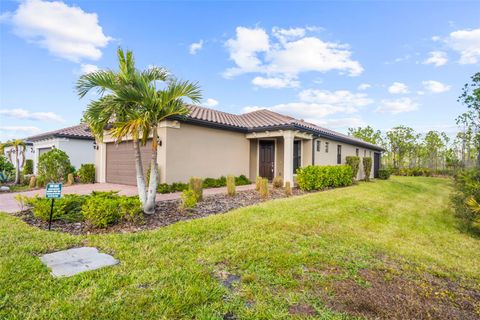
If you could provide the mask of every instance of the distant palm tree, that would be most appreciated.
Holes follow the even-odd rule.
[[[99,140],[103,139],[104,131],[119,141],[132,137],[134,147],[137,184],[139,198],[143,205],[144,212],[148,214],[154,213],[157,181],[157,168],[158,126],[161,121],[175,115],[185,115],[188,111],[183,99],[187,98],[195,103],[201,101],[201,92],[197,84],[186,81],[179,81],[170,76],[165,69],[157,67],[150,67],[142,72],[136,69],[132,51],[125,52],[120,47],[117,52],[119,63],[119,71],[102,70],[82,75],[77,83],[77,91],[81,99],[94,88],[101,97],[91,102],[84,113],[83,119],[90,127],[93,133]],[[140,151],[140,144],[145,145],[150,136],[152,140],[152,154],[150,164],[150,175],[148,191],[146,187]],[[157,88],[158,81],[163,84],[162,90]]]
[[[12,158],[12,152],[15,156],[15,184],[19,184],[20,182],[20,170],[23,166],[25,162],[25,158],[26,146],[25,142],[23,140],[17,139],[18,140],[13,140],[8,142],[4,144],[4,147],[12,147],[14,148],[6,152],[11,163],[13,163]]]

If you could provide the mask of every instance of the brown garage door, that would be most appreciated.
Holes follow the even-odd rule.
[[[133,143],[131,142],[122,142],[117,144],[113,143],[106,143],[106,181],[110,183],[114,183],[130,185],[136,185],[136,181],[135,158],[134,154]],[[151,139],[146,145],[141,147],[142,163],[143,163],[144,173],[147,171],[151,157]]]

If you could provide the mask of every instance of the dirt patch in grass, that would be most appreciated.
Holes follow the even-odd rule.
[[[366,269],[359,272],[360,279],[355,280],[351,279],[332,282],[327,291],[323,291],[322,295],[328,306],[333,310],[371,319],[458,319],[467,320],[480,319],[480,290],[472,285],[463,285],[459,282],[426,274],[411,276],[399,270],[393,271],[389,268],[388,270]]]
[[[234,196],[229,196],[225,194],[206,196],[203,201],[198,203],[197,207],[192,209],[186,210],[181,209],[181,200],[158,201],[155,214],[149,215],[143,215],[143,219],[134,223],[125,221],[116,224],[104,229],[95,228],[84,222],[78,222],[54,221],[52,224],[52,230],[76,234],[112,233],[121,233],[134,232],[158,228],[182,221],[201,218],[211,215],[224,213],[239,208],[260,203],[269,200],[286,197],[283,189],[271,189],[268,199],[262,199],[257,191],[253,190],[239,192]],[[48,229],[48,223],[34,216],[31,210],[26,210],[14,214],[29,224],[37,227],[41,229]],[[300,195],[305,193],[298,189],[292,189],[293,195]]]

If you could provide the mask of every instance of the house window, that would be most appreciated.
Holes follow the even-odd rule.
[[[316,143],[316,151],[319,152],[320,152],[321,145],[321,141],[317,140]]]
[[[337,164],[341,164],[341,160],[342,158],[341,154],[342,150],[342,146],[341,145],[337,145]]]
[[[359,150],[360,149],[356,148],[356,155],[358,158],[359,154]]]
[[[366,157],[366,150],[364,148],[364,157]]]
[[[296,173],[297,169],[301,167],[301,141],[297,140],[298,141],[294,141],[293,163],[293,172]]]
[[[325,153],[328,153],[329,149],[329,142],[325,142]]]

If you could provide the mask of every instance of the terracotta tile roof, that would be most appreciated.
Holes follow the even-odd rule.
[[[79,139],[83,139],[94,140],[94,138],[90,130],[86,124],[80,124],[78,125],[69,127],[47,132],[37,135],[26,138],[30,141],[35,141],[57,137],[75,138]]]
[[[232,114],[198,106],[189,105],[190,113],[186,116],[187,120],[194,120],[239,129],[243,129],[246,131],[258,131],[268,129],[279,129],[287,127],[292,127],[299,130],[303,129],[321,136],[335,140],[340,140],[348,142],[355,145],[360,145],[366,147],[370,147],[377,150],[384,150],[381,147],[347,135],[301,120],[266,109],[259,110],[239,115]]]

